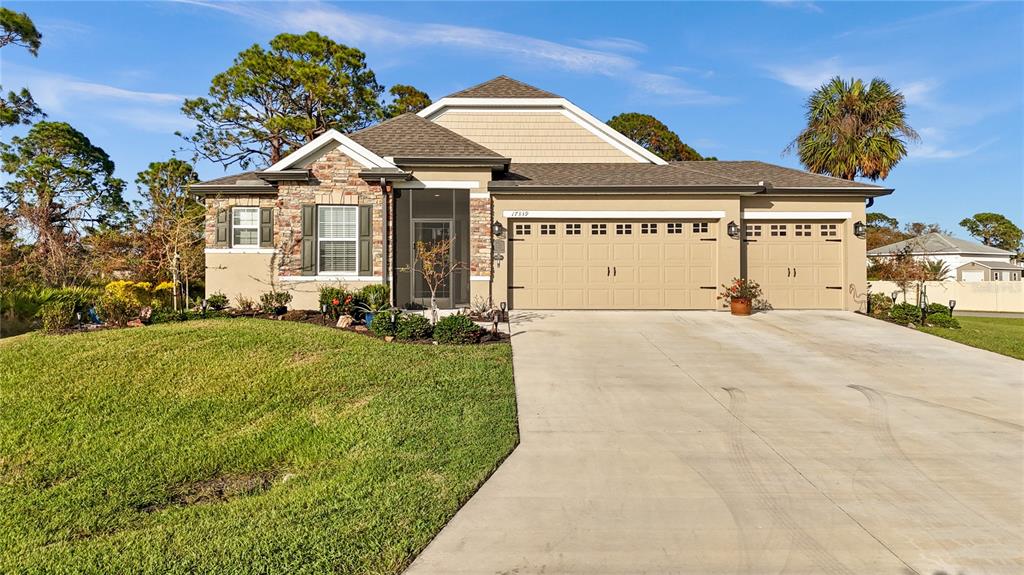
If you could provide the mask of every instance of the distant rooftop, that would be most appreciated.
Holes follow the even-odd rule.
[[[981,243],[933,232],[870,250],[867,255],[888,255],[900,251],[911,245],[911,254],[968,254],[972,255],[1013,256],[1012,252],[994,247],[985,245]]]

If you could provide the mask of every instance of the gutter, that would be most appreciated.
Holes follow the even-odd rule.
[[[764,193],[764,186],[689,186],[667,185],[635,185],[601,186],[587,185],[547,186],[537,185],[533,186],[501,185],[494,185],[490,183],[487,189],[492,193],[531,194],[567,193],[572,194],[606,194],[610,193],[627,194],[672,193],[701,194],[722,194],[748,196]]]

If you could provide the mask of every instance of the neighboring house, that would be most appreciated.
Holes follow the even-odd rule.
[[[774,308],[859,309],[866,287],[864,224],[866,199],[891,193],[892,189],[808,173],[755,161],[666,162],[562,97],[503,76],[441,99],[418,114],[407,114],[349,135],[330,130],[267,169],[210,180],[192,188],[204,195],[208,212],[206,224],[207,292],[254,298],[274,286],[294,293],[293,308],[316,309],[319,286],[344,284],[352,288],[383,281],[391,285],[396,305],[428,302],[427,288],[410,270],[415,242],[454,237],[453,258],[467,264],[439,294],[439,306],[462,307],[479,301],[516,309],[719,309],[718,286],[743,275],[760,282]]]
[[[868,252],[868,257],[872,259],[884,258],[910,248],[909,255],[924,260],[944,262],[957,281],[1020,281],[1022,268],[1012,261],[1015,253],[972,241],[953,237],[938,233],[930,233],[873,249]]]

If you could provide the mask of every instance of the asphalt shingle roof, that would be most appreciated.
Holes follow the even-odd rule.
[[[1003,256],[1012,256],[1012,252],[975,242],[937,233],[931,233],[873,249],[869,251],[867,255],[885,255],[897,252],[909,245],[912,249],[912,254],[950,253],[987,254]]]
[[[247,185],[258,185],[264,182],[257,177],[257,171],[249,171],[240,173],[228,175],[197,183],[197,185],[223,186],[234,185],[244,181]]]
[[[349,135],[352,140],[381,156],[429,158],[489,158],[502,159],[501,155],[446,128],[410,112]]]
[[[568,187],[586,187],[687,186],[743,186],[744,184],[733,179],[680,167],[640,163],[512,163],[507,174],[500,175],[493,183],[492,188]]]
[[[755,185],[762,181],[778,188],[869,188],[886,189],[881,186],[826,176],[758,161],[680,161],[671,163],[671,165],[701,171]]]
[[[503,75],[447,96],[447,98],[561,98],[559,96]]]

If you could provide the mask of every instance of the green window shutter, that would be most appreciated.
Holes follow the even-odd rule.
[[[267,248],[272,248],[274,244],[273,235],[273,208],[260,208],[260,227],[259,231],[260,235],[260,247]]]
[[[316,275],[316,205],[302,205],[301,230],[301,275]]]
[[[216,211],[216,220],[215,245],[219,247],[226,247],[229,245],[230,233],[230,210],[221,208]]]
[[[372,206],[359,206],[359,216],[358,220],[359,232],[359,242],[358,246],[359,268],[358,273],[361,275],[371,275],[373,270],[372,251]]]

